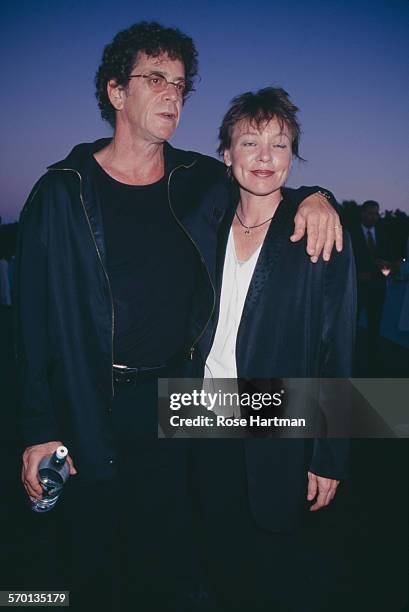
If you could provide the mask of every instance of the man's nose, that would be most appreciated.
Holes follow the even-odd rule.
[[[167,99],[176,100],[180,97],[177,89],[177,85],[175,83],[169,82],[168,81],[167,86],[165,92],[165,96]]]

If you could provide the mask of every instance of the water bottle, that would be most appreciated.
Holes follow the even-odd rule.
[[[70,469],[66,460],[68,453],[66,446],[59,446],[52,455],[45,456],[40,462],[38,468],[38,479],[43,490],[42,499],[39,500],[31,498],[31,507],[34,512],[46,512],[52,509],[57,502],[64,484],[68,478]]]

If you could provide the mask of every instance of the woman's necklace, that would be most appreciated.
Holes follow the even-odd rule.
[[[235,214],[240,224],[244,229],[245,227],[245,234],[250,234],[250,230],[253,229],[257,228],[262,226],[268,222],[271,221],[274,215],[273,215],[269,218],[263,222],[259,224],[251,226],[244,224],[237,212],[237,209],[235,213]],[[282,198],[281,198],[279,203],[281,202]],[[241,207],[241,202],[240,205]]]

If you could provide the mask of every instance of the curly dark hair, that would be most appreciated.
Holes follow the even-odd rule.
[[[223,118],[219,131],[219,142],[218,153],[221,157],[225,150],[230,149],[234,126],[243,119],[247,119],[252,125],[259,129],[262,124],[276,117],[282,129],[284,124],[290,129],[292,136],[292,152],[294,156],[301,160],[299,153],[299,143],[301,131],[297,116],[298,109],[291,101],[287,92],[281,88],[267,87],[254,92],[246,92],[236,97],[231,101],[231,105],[227,112]]]
[[[172,60],[179,60],[184,64],[186,87],[183,100],[194,90],[194,81],[198,71],[198,55],[193,40],[176,28],[166,28],[159,23],[142,21],[137,23],[126,29],[117,33],[112,42],[105,47],[101,63],[95,76],[96,94],[102,118],[110,123],[114,128],[116,116],[114,108],[111,104],[107,92],[107,84],[109,80],[114,79],[118,85],[125,86],[129,83],[129,77],[134,67],[139,52],[144,52],[150,56],[156,57],[163,53],[167,54]]]

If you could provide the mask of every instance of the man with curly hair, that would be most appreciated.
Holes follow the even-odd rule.
[[[200,572],[193,532],[190,481],[190,448],[187,441],[157,440],[157,377],[162,376],[201,375],[203,364],[196,350],[212,316],[215,298],[216,231],[225,212],[212,200],[212,187],[224,178],[224,166],[213,158],[172,148],[168,142],[178,125],[185,100],[193,90],[197,69],[197,53],[192,39],[178,30],[154,23],[140,22],[117,34],[105,50],[96,77],[96,93],[102,117],[114,127],[113,138],[76,146],[66,159],[49,167],[47,173],[37,182],[22,213],[17,270],[18,349],[22,378],[22,417],[25,445],[22,479],[29,496],[40,499],[42,491],[37,480],[38,461],[63,443],[69,448],[71,477],[66,486],[59,510],[66,515],[67,553],[71,551],[72,604],[87,607],[85,592],[91,596],[91,608],[120,609],[107,594],[113,583],[111,575],[122,576],[123,611],[131,600],[143,610],[177,609],[176,599],[193,593]],[[313,193],[301,206],[295,220],[295,239],[301,239],[308,224],[310,256],[316,261],[323,247],[328,260],[338,217],[317,188],[305,188],[298,193],[299,201]],[[119,541],[121,548],[120,562],[114,554]]]

